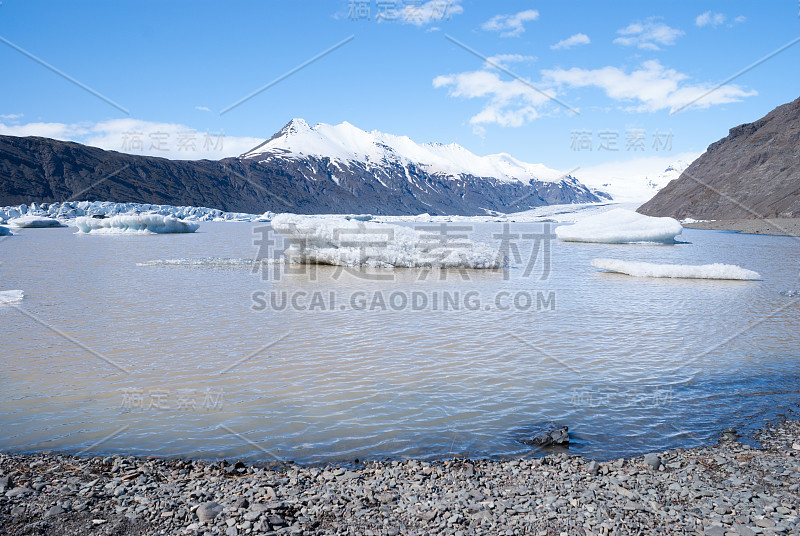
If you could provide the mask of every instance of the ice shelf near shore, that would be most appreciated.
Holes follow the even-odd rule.
[[[592,267],[611,272],[637,277],[672,278],[730,280],[757,280],[761,277],[759,273],[734,265],[717,263],[702,265],[658,264],[636,261],[629,261],[601,258],[591,260]]]
[[[89,217],[80,217],[76,219],[75,223],[80,233],[89,234],[118,234],[122,233],[149,234],[192,233],[198,229],[199,223],[177,219],[173,217],[154,214],[141,214],[139,215],[119,215],[108,218],[100,219]]]
[[[0,226],[0,237],[5,236],[13,236],[13,235],[10,230],[6,227],[2,226]]]
[[[397,225],[348,220],[343,217],[321,217],[281,214],[273,217],[272,226],[275,231],[291,241],[285,253],[289,262],[301,264],[318,264],[393,268],[398,267],[414,268],[419,267],[488,269],[499,268],[505,265],[505,259],[491,246],[454,235],[443,241],[441,236],[434,232],[425,232]]]
[[[11,220],[26,216],[31,216],[57,219],[62,222],[85,216],[105,216],[109,217],[122,214],[157,214],[192,221],[269,221],[273,215],[270,211],[263,214],[254,214],[230,212],[203,207],[162,205],[135,203],[119,203],[104,201],[70,201],[62,203],[36,203],[8,206],[0,208],[0,220]]]
[[[606,212],[593,216],[588,217],[572,225],[559,227],[554,230],[560,240],[574,242],[609,243],[625,243],[648,242],[673,243],[676,236],[682,232],[682,226],[677,220],[667,217],[649,217],[626,209],[613,209]]]
[[[0,305],[12,304],[21,301],[24,297],[24,292],[21,290],[9,290],[5,291],[0,291]]]

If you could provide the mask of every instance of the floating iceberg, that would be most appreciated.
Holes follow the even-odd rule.
[[[18,302],[22,300],[24,296],[23,290],[9,290],[7,291],[0,291],[0,305],[12,304]]]
[[[289,262],[299,264],[323,264],[341,266],[391,268],[395,267],[414,268],[419,267],[489,269],[499,268],[505,265],[505,259],[492,247],[483,243],[476,243],[460,235],[443,236],[433,232],[425,232],[397,225],[349,220],[342,217],[318,217],[281,214],[272,219],[272,227],[278,233],[289,239],[290,244],[284,253]]]
[[[682,226],[677,220],[667,217],[649,217],[626,209],[614,209],[597,215],[588,217],[572,225],[559,227],[554,230],[560,240],[575,242],[614,243],[652,242],[673,243],[676,236],[682,232]]]
[[[755,280],[760,279],[760,274],[754,271],[742,268],[738,266],[718,263],[703,265],[690,265],[658,264],[643,262],[599,258],[591,260],[591,265],[597,268],[611,272],[619,273],[637,277],[674,278],[708,279],[727,280]]]
[[[0,226],[0,236],[12,236],[12,234],[10,230],[6,227]]]
[[[61,222],[53,218],[31,215],[18,217],[10,220],[9,224],[15,227],[22,228],[49,228],[66,227]]]
[[[144,234],[191,233],[198,229],[199,224],[157,214],[141,214],[139,215],[119,215],[108,218],[100,219],[89,217],[80,217],[76,219],[75,223],[80,233],[105,234],[119,234],[123,233]]]

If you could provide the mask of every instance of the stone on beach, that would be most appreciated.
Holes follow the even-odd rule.
[[[214,501],[209,501],[204,503],[199,506],[196,512],[197,518],[202,522],[208,522],[213,520],[223,511],[223,507],[218,503]]]
[[[657,454],[653,453],[647,453],[644,458],[644,462],[650,467],[655,470],[657,470],[663,465],[663,461]]]

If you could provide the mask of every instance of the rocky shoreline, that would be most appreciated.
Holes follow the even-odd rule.
[[[705,221],[682,224],[686,228],[712,230],[716,230],[733,231],[748,234],[776,235],[783,236],[800,236],[800,218],[770,218],[768,219],[745,219]]]
[[[167,535],[354,534],[365,535],[436,534],[570,535],[591,534],[709,534],[713,535],[800,534],[800,422],[784,419],[766,426],[757,436],[761,449],[740,443],[730,430],[713,446],[648,454],[644,457],[597,462],[561,453],[542,458],[499,461],[457,459],[432,463],[413,460],[368,462],[353,467],[257,466],[233,463],[124,457],[80,457],[44,453],[30,455],[0,454],[0,535]]]

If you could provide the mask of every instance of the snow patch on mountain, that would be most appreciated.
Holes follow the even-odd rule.
[[[377,131],[367,132],[347,122],[336,125],[320,123],[313,127],[302,119],[294,119],[267,141],[240,156],[239,158],[267,160],[278,157],[300,159],[308,157],[326,157],[343,164],[362,163],[368,167],[376,167],[388,164],[398,164],[402,166],[417,166],[432,175],[443,175],[449,177],[464,175],[493,178],[506,182],[527,182],[531,179],[548,182],[557,182],[566,178],[563,173],[540,164],[530,164],[519,160],[506,153],[478,156],[457,144],[426,143],[418,144],[406,136],[398,136]]]

